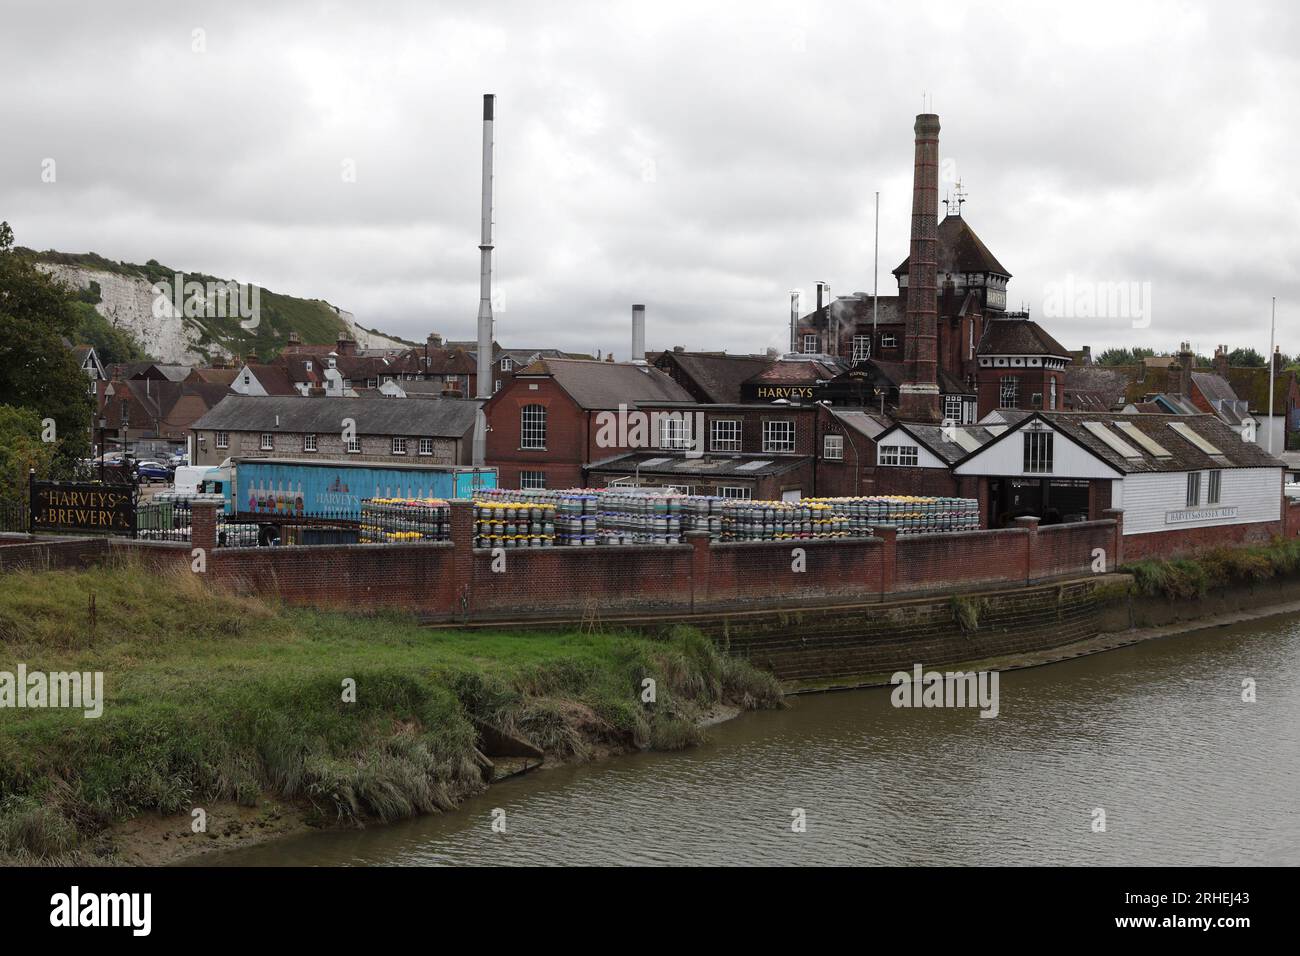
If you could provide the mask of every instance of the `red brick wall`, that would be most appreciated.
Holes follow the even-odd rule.
[[[880,594],[881,580],[882,542],[878,539],[737,543],[721,543],[711,547],[709,578],[703,593],[697,592],[697,603],[702,605],[760,600],[778,595],[784,604],[828,598],[847,600],[870,600]],[[804,549],[804,572],[793,571],[795,547]]]
[[[1031,577],[1027,562],[1027,532],[1021,529],[1001,529],[988,531],[938,535],[899,535],[897,542],[896,591],[935,590],[950,585],[967,585],[985,582],[1021,583]]]
[[[1105,569],[1109,571],[1116,568],[1115,525],[1110,520],[1095,521],[1039,527],[1037,545],[1034,550],[1033,579],[1041,579],[1091,571],[1093,550],[1100,549],[1104,551]]]
[[[1285,537],[1290,538],[1300,536],[1300,501],[1286,499],[1284,505]]]
[[[110,543],[108,538],[79,538],[60,540],[15,538],[0,538],[0,573],[25,569],[36,571],[84,567],[99,562],[108,552]]]
[[[1283,532],[1283,521],[1184,529],[1124,536],[1125,561],[1133,561],[1151,558],[1166,558],[1180,556],[1221,546],[1235,546],[1267,543]]]

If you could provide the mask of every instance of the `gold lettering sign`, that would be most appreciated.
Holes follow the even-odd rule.
[[[34,530],[87,531],[130,533],[134,522],[134,499],[130,489],[120,489],[90,484],[33,482],[30,508],[31,526]]]
[[[758,399],[799,398],[813,398],[814,390],[812,386],[759,386],[757,390]]]

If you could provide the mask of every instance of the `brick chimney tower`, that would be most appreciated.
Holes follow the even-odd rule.
[[[937,114],[921,114],[916,117],[914,183],[905,329],[905,382],[900,385],[899,416],[906,421],[938,423],[941,419],[940,395],[937,380],[937,287],[938,137],[940,126]]]

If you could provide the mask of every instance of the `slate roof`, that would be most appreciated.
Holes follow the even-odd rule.
[[[936,254],[937,274],[940,280],[945,273],[994,273],[1008,278],[1012,275],[996,258],[975,233],[963,217],[956,215],[947,215],[937,226],[937,247]],[[907,272],[910,259],[910,254],[892,273],[898,277]]]
[[[763,370],[746,380],[751,383],[770,384],[804,383],[832,379],[845,370],[829,359],[799,358],[801,359],[782,359],[771,363]]]
[[[581,408],[591,410],[613,410],[623,403],[633,407],[637,402],[694,401],[689,393],[664,372],[647,364],[620,363],[589,360],[546,358],[538,361],[515,373],[516,377],[541,374],[551,376]]]
[[[247,368],[270,396],[285,396],[298,394],[289,367],[282,364],[263,365],[259,364],[248,364]]]
[[[873,319],[872,297],[863,293],[835,298],[820,309],[816,309],[801,318],[799,323],[820,329],[826,329],[828,315],[832,313],[843,327],[870,325]],[[906,301],[903,296],[883,296],[879,296],[879,308],[875,320],[881,325],[895,325],[905,323]]]
[[[838,408],[830,405],[827,410],[837,419],[866,437],[873,440],[889,428],[894,423],[888,417],[858,409]]]
[[[479,402],[467,399],[365,401],[334,397],[273,397],[230,395],[192,425],[196,429],[291,433],[326,433],[340,431],[342,417],[355,419],[357,435],[385,435],[463,438],[472,430]]]
[[[675,363],[681,370],[699,389],[709,403],[734,403],[740,401],[742,384],[753,376],[763,371],[774,361],[764,356],[732,356],[704,353],[666,351],[652,359],[656,365],[664,361]]]
[[[958,433],[969,438],[981,448],[997,436],[986,427],[979,425],[955,426],[951,431],[939,425],[898,422],[895,427],[899,430],[911,435],[915,440],[950,466],[971,454],[971,449],[955,440],[950,440],[953,433]],[[882,434],[878,442],[885,438]]]
[[[1036,322],[1028,319],[994,317],[986,325],[977,350],[978,355],[1046,355],[1069,358],[1071,353]]]
[[[1269,454],[1258,444],[1244,441],[1240,435],[1213,415],[1166,415],[1142,413],[1096,413],[1035,412],[994,440],[1005,440],[1034,420],[1042,420],[1120,473],[1180,472],[1211,469],[1260,467],[1281,468],[1284,463]],[[1170,457],[1156,457],[1111,424],[1122,421],[1130,423],[1169,452]],[[1083,426],[1089,422],[1100,422],[1115,436],[1140,453],[1138,458],[1127,458]],[[1210,455],[1169,426],[1174,423],[1183,423],[1219,450],[1219,455]],[[985,447],[965,457],[972,457],[990,446]]]

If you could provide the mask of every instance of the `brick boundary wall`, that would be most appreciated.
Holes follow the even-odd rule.
[[[239,592],[277,597],[290,604],[347,609],[400,608],[432,621],[597,620],[603,614],[698,612],[885,600],[900,593],[941,593],[990,585],[1020,584],[1091,572],[1095,546],[1108,550],[1107,571],[1115,568],[1117,519],[1040,530],[1031,518],[1016,528],[935,536],[898,536],[893,528],[880,528],[872,538],[713,543],[703,534],[688,534],[686,544],[670,546],[570,547],[493,551],[473,548],[473,509],[468,501],[451,504],[451,542],[404,545],[339,545],[268,548],[215,548],[215,522],[198,513],[217,506],[195,503],[193,548],[206,548],[209,580]],[[151,555],[155,563],[189,557],[183,545],[180,550]]]
[[[1293,526],[1289,508],[1283,520],[1232,525],[1223,525],[1145,533],[1128,536],[1125,540],[1126,560],[1133,561],[1154,558],[1170,558],[1184,556],[1218,547],[1266,544],[1287,532],[1287,528]]]
[[[85,567],[100,562],[109,553],[110,539],[106,537],[91,537],[56,539],[41,539],[24,536],[2,536],[0,540],[0,573],[21,570],[34,570],[38,571]]]

